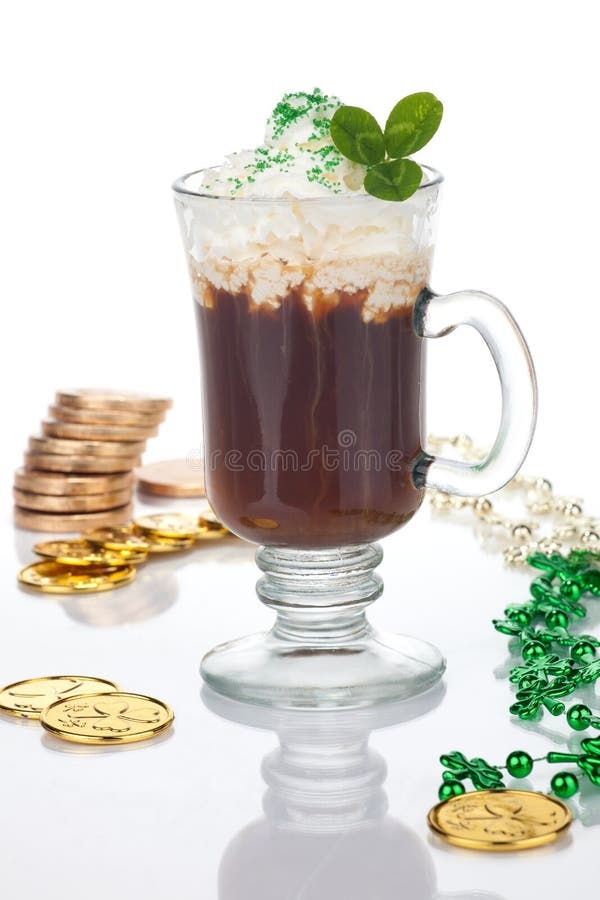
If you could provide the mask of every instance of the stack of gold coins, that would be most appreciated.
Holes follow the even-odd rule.
[[[81,389],[57,392],[54,404],[49,407],[49,418],[42,422],[42,435],[30,437],[23,465],[14,475],[15,522],[18,526],[38,531],[68,532],[129,522],[132,513],[133,469],[139,465],[148,438],[155,436],[167,410],[172,404],[170,399],[120,391]]]

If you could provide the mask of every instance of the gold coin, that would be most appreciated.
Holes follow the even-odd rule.
[[[26,470],[59,472],[65,474],[71,473],[86,474],[103,474],[128,472],[140,464],[140,457],[110,456],[96,456],[90,455],[72,456],[26,452],[24,456]]]
[[[49,415],[59,421],[83,424],[116,425],[135,425],[145,427],[150,427],[158,425],[165,419],[165,412],[146,412],[123,410],[105,410],[80,408],[58,405],[49,406]]]
[[[22,528],[34,531],[53,532],[77,532],[95,527],[101,527],[121,524],[130,520],[132,513],[132,505],[128,505],[104,512],[64,514],[35,512],[14,507],[14,520],[16,525]]]
[[[68,474],[27,470],[20,468],[15,473],[15,487],[23,491],[64,497],[69,496],[79,496],[99,494],[130,488],[133,482],[133,477],[131,472],[102,475],[92,475]]]
[[[42,430],[45,436],[60,438],[107,441],[127,441],[144,440],[149,437],[155,436],[158,432],[158,426],[110,425],[73,423],[53,420],[43,420],[42,425]]]
[[[144,452],[146,445],[145,440],[137,441],[99,441],[75,439],[66,439],[32,436],[29,440],[29,449],[34,452],[72,456],[81,456],[96,455],[117,457],[122,456],[133,458],[139,456]]]
[[[120,690],[114,682],[105,679],[82,676],[51,676],[39,678],[27,679],[7,686],[0,690],[0,710],[10,715],[30,719],[39,719],[43,710],[52,703],[64,699],[68,700],[75,696],[101,691],[107,693]]]
[[[109,409],[152,412],[165,411],[172,406],[172,400],[164,397],[155,397],[142,393],[104,389],[75,389],[56,392],[56,404],[70,407],[90,409]]]
[[[567,806],[558,799],[539,793],[511,789],[473,792],[456,796],[435,806],[428,815],[428,824],[433,831],[450,843],[471,849],[495,851],[511,851],[535,847],[555,841],[572,823],[572,815]]]
[[[64,513],[79,512],[95,512],[107,510],[122,506],[130,502],[132,490],[128,487],[123,490],[100,494],[77,496],[55,496],[22,491],[16,488],[13,489],[15,502],[20,508],[50,512],[60,512]]]
[[[223,535],[230,534],[229,530],[219,521],[211,507],[207,507],[202,510],[198,517],[200,528],[214,531]]]
[[[84,567],[80,565],[71,566],[67,565],[62,565],[53,560],[46,560],[39,562],[33,563],[21,570],[18,576],[18,581],[28,587],[47,593],[72,594],[98,592],[115,588],[129,583],[134,579],[136,571],[132,565],[126,565],[118,567],[102,566],[92,566]]]
[[[177,497],[205,497],[204,480],[202,467],[197,468],[186,459],[176,459],[145,465],[136,470],[137,484],[140,491],[162,496]]]
[[[92,544],[108,550],[112,550],[122,552],[147,552],[150,546],[149,541],[135,533],[132,525],[122,525],[114,527],[99,527],[82,534],[82,538]]]
[[[35,544],[33,549],[36,554],[43,557],[56,560],[59,564],[69,566],[75,565],[84,566],[121,566],[129,564],[138,564],[145,561],[147,557],[147,551],[135,550],[116,551],[96,546],[82,539],[47,541]]]
[[[161,553],[176,552],[182,550],[186,550],[194,546],[194,538],[176,539],[163,538],[147,535],[145,536],[148,543],[148,549],[150,554],[157,553]]]
[[[94,693],[56,701],[43,710],[41,721],[44,728],[59,738],[85,744],[119,744],[145,740],[158,735],[170,727],[174,719],[173,711],[164,702],[143,695],[121,692],[107,693]]]
[[[197,516],[181,513],[156,513],[142,516],[135,520],[134,525],[142,534],[161,539],[185,540],[189,539],[194,540],[199,532],[199,521]]]

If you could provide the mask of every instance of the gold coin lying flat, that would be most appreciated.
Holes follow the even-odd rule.
[[[128,441],[144,440],[149,437],[155,436],[158,432],[157,426],[111,425],[72,423],[54,420],[43,420],[42,425],[42,431],[46,436],[60,438],[121,442]]]
[[[136,470],[137,485],[140,491],[156,495],[174,497],[205,497],[205,491],[202,467],[197,467],[186,459],[176,459],[145,465]]]
[[[95,389],[84,388],[56,392],[56,401],[57,405],[89,409],[110,409],[152,412],[159,411],[165,411],[172,406],[172,399],[163,397],[155,397],[147,394],[127,391],[119,391],[108,389]]]
[[[130,471],[140,463],[140,457],[79,455],[75,456],[70,456],[58,454],[46,454],[30,452],[26,452],[24,456],[26,471],[48,471],[66,474],[72,473],[85,474],[104,474],[121,473]]]
[[[512,851],[536,847],[556,840],[572,823],[572,815],[567,806],[558,799],[543,794],[517,790],[492,790],[467,793],[456,796],[435,806],[428,815],[428,824],[433,831],[450,843],[471,849],[494,851]]]
[[[163,702],[143,695],[121,692],[94,693],[56,701],[43,710],[41,722],[44,728],[59,738],[85,744],[120,744],[145,740],[156,736],[170,727],[174,719],[173,711]]]
[[[131,488],[127,486],[124,490],[106,493],[80,496],[55,496],[22,491],[17,488],[13,489],[15,503],[21,508],[31,510],[38,510],[48,512],[70,513],[87,512],[97,512],[117,508],[130,502],[132,493]]]
[[[83,533],[82,538],[92,544],[109,550],[120,551],[148,551],[150,544],[148,540],[136,533],[131,525],[123,525],[111,527],[99,527]]]
[[[54,560],[44,560],[29,565],[20,571],[18,577],[19,582],[27,587],[46,593],[71,594],[92,593],[113,589],[129,583],[135,578],[136,570],[132,565],[124,565],[119,567],[99,566],[63,565]]]
[[[148,550],[150,554],[157,553],[163,553],[176,552],[182,550],[186,550],[194,546],[195,542],[193,538],[177,539],[162,538],[146,535],[148,543]]]
[[[131,520],[132,506],[128,505],[103,512],[74,513],[70,514],[36,512],[15,507],[14,512],[14,522],[19,527],[33,531],[52,532],[78,532],[95,527],[118,525]]]
[[[122,410],[104,410],[77,408],[59,405],[49,406],[49,415],[58,421],[82,424],[116,425],[150,427],[160,424],[165,419],[165,413],[161,411],[157,412],[145,412]]]
[[[87,475],[34,471],[21,468],[15,472],[15,487],[22,491],[63,497],[70,496],[84,496],[106,493],[130,488],[133,482],[133,477],[131,472],[101,475]]]
[[[18,717],[30,719],[39,719],[43,710],[52,703],[64,699],[68,700],[80,694],[87,694],[101,691],[105,693],[119,691],[119,687],[113,682],[105,679],[82,676],[51,676],[24,680],[7,686],[0,690],[0,711]]]
[[[146,444],[145,440],[137,441],[100,441],[31,436],[29,440],[29,448],[32,452],[73,456],[97,455],[118,457],[122,456],[133,458],[139,456],[144,452]]]
[[[135,520],[134,525],[141,533],[155,538],[180,540],[195,539],[199,531],[199,521],[197,516],[181,513],[156,513],[142,516]]]
[[[138,564],[145,561],[147,557],[147,551],[118,551],[97,547],[82,539],[70,540],[46,541],[35,544],[33,549],[36,554],[48,559],[53,559],[58,563],[65,566],[122,566],[130,564]]]

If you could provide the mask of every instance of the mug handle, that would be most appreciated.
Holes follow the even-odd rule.
[[[497,436],[487,458],[473,463],[426,455],[415,471],[415,479],[419,486],[439,489],[445,492],[467,497],[478,497],[497,491],[513,478],[524,461],[532,440],[537,414],[537,386],[533,362],[526,342],[517,324],[509,311],[497,298],[479,291],[462,291],[446,295],[438,295],[428,292],[421,295],[415,306],[415,329],[418,336],[426,338],[444,337],[460,325],[469,325],[477,330],[489,348],[499,375],[502,399],[502,412]]]

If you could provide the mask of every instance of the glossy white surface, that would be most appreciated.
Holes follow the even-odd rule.
[[[30,560],[34,536],[2,522],[2,603],[0,607],[0,682],[44,674],[77,673],[112,677],[125,688],[161,697],[175,708],[174,731],[152,743],[107,749],[60,743],[35,724],[0,718],[3,811],[0,834],[3,851],[2,889],[12,898],[75,896],[75,885],[91,900],[112,896],[177,897],[181,900],[317,900],[365,898],[527,900],[542,887],[546,900],[563,898],[578,867],[578,889],[592,888],[600,794],[587,789],[574,807],[577,818],[569,836],[557,845],[516,856],[479,854],[448,847],[429,836],[424,817],[435,799],[440,776],[439,753],[456,748],[501,763],[509,750],[520,747],[537,756],[562,743],[566,724],[546,716],[540,726],[522,726],[508,716],[510,689],[498,675],[506,668],[506,642],[489,624],[507,601],[525,598],[526,576],[504,570],[498,558],[482,552],[469,528],[445,523],[424,508],[410,526],[385,542],[385,595],[372,607],[371,620],[380,626],[428,637],[447,653],[448,669],[443,689],[409,704],[338,714],[275,713],[202,695],[198,667],[201,655],[217,642],[264,627],[271,618],[253,596],[254,568],[251,548],[235,540],[202,546],[189,553],[146,563],[134,584],[104,595],[59,599],[23,592],[15,583],[16,569]],[[546,790],[551,767],[539,766],[531,783]],[[193,500],[164,507],[194,508]],[[594,610],[590,627],[600,621]]]

